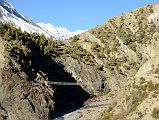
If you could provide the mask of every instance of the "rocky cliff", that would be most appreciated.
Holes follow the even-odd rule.
[[[39,120],[39,119],[43,120],[48,118],[49,109],[53,109],[53,105],[54,103],[52,99],[53,97],[53,91],[50,87],[43,84],[31,82],[28,78],[26,74],[22,71],[20,67],[9,55],[4,46],[6,42],[4,42],[1,37],[0,44],[0,66],[1,64],[0,71],[0,119],[3,120],[7,120],[5,119],[14,120],[23,120],[21,119],[27,120],[32,119]]]

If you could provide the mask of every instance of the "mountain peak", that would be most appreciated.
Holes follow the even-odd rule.
[[[0,0],[0,4],[3,6],[5,6],[11,9],[14,9],[14,7],[9,3],[5,0]]]
[[[57,27],[53,26],[52,24],[48,23],[44,24],[46,23],[37,23],[41,28],[45,30],[49,33],[55,36],[56,36],[57,39],[69,39],[70,37],[74,37],[73,36],[81,33],[85,31],[80,31],[80,30],[73,32],[72,32],[65,28]]]
[[[68,30],[65,28],[56,27],[49,23],[45,24],[46,23],[36,23],[28,17],[23,16],[23,15],[16,11],[16,9],[9,3],[5,0],[0,0],[0,21],[5,22],[3,23],[8,23],[10,22],[14,24],[12,25],[16,25],[14,26],[18,28],[20,27],[22,31],[32,32],[36,33],[43,34],[47,37],[49,37],[57,40],[66,39],[67,39],[74,36],[75,35],[80,33],[82,32],[72,32]]]

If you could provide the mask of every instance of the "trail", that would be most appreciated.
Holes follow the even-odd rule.
[[[103,116],[104,111],[110,107],[114,100],[114,97],[106,96],[101,96],[99,97],[93,98],[88,100],[87,102],[86,100],[85,106],[77,110],[64,115],[64,116],[54,119],[55,120],[101,120],[102,114]]]

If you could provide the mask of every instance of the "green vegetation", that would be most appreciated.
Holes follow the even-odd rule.
[[[122,15],[113,19],[108,20],[106,23],[91,30],[90,31],[95,37],[100,39],[102,44],[106,47],[101,48],[101,46],[94,42],[92,45],[91,49],[99,59],[105,60],[106,62],[104,66],[105,67],[117,72],[117,73],[121,73],[120,68],[124,68],[126,72],[127,71],[135,70],[137,71],[141,65],[140,64],[143,59],[143,54],[139,51],[140,49],[139,45],[140,46],[148,44],[150,44],[152,39],[153,40],[157,37],[154,37],[154,33],[158,30],[153,22],[148,22],[147,18],[153,11],[153,7],[154,6],[150,5],[144,8],[141,8],[135,11],[132,11],[130,16],[132,19],[128,20],[129,18],[129,14],[127,15]],[[129,53],[123,53],[123,49],[122,43],[135,52],[138,58],[138,61],[133,61],[133,60],[126,57],[127,55]],[[124,56],[127,58],[122,60],[121,56]],[[133,17],[136,17],[134,21]],[[133,63],[131,64],[128,63]]]
[[[144,10],[145,9],[141,8],[139,10],[140,14],[143,14]]]
[[[96,68],[99,70],[103,70],[103,65],[99,64],[96,64]]]
[[[153,8],[150,4],[147,8],[142,8],[136,11],[132,11],[130,16],[133,18],[133,16],[137,16],[135,21],[128,21],[128,16],[122,15],[114,19],[110,19],[107,23],[97,27],[89,31],[96,37],[101,40],[102,45],[96,42],[87,41],[85,38],[83,41],[79,34],[71,38],[68,43],[61,41],[55,41],[48,39],[43,35],[36,34],[34,33],[30,34],[26,32],[23,32],[19,29],[14,28],[12,24],[4,25],[1,22],[0,27],[0,33],[4,39],[8,42],[7,48],[10,53],[20,61],[22,62],[24,61],[20,59],[19,55],[24,55],[25,59],[32,55],[37,53],[37,50],[33,51],[32,47],[33,48],[40,48],[41,53],[44,53],[44,55],[52,56],[53,59],[60,58],[64,59],[68,57],[75,59],[87,65],[94,66],[99,70],[105,70],[104,67],[109,69],[113,74],[128,75],[127,73],[133,71],[137,71],[141,65],[139,64],[143,59],[142,53],[138,51],[138,46],[145,44],[155,37],[153,35],[157,30],[155,25],[152,21],[150,24],[146,18],[149,14],[153,12]],[[130,57],[129,59],[127,53],[123,49],[122,43],[132,50],[136,53],[139,60],[134,62]],[[91,42],[91,50],[93,53],[86,51],[81,44],[83,42]],[[103,65],[98,64],[95,58],[99,59],[99,60],[103,61]]]
[[[157,95],[156,94],[152,94],[153,99],[154,98],[157,98]]]
[[[130,100],[131,96],[130,95],[126,95],[126,102],[128,102]]]
[[[156,119],[159,119],[159,108],[154,108],[152,112],[152,117]]]
[[[75,36],[71,39],[73,39],[73,41],[69,43],[72,45],[66,45],[61,41],[54,41],[51,39],[47,39],[43,34],[41,35],[34,33],[30,34],[26,32],[22,32],[20,29],[16,29],[12,24],[0,24],[0,33],[1,35],[7,43],[7,48],[10,53],[13,57],[15,57],[18,62],[23,62],[23,59],[22,61],[21,56],[25,57],[26,60],[27,58],[28,60],[29,56],[36,55],[40,49],[41,54],[52,56],[53,58],[60,57],[70,57],[74,59],[78,59],[79,61],[83,62],[88,65],[93,65],[96,63],[93,58],[95,58],[94,57],[79,45],[75,42],[75,41],[79,40],[79,36]]]
[[[146,78],[142,77],[140,79],[140,85],[144,84],[145,83],[145,79]]]
[[[113,111],[114,107],[118,104],[116,102],[112,104],[105,113],[104,115],[106,116],[104,116],[105,120],[111,120],[113,116]]]
[[[59,50],[62,44],[60,42],[56,42],[52,40],[46,39],[47,38],[43,35],[36,34],[34,33],[30,34],[26,32],[23,32],[19,29],[14,28],[12,24],[1,24],[0,29],[1,33],[0,33],[4,40],[8,42],[7,47],[9,52],[10,51],[12,53],[23,54],[21,53],[22,51],[25,56],[29,56],[30,55],[32,51],[31,50],[32,47],[39,47],[41,51],[46,54],[46,55],[51,54],[58,56],[61,54],[61,51]]]
[[[72,42],[77,42],[79,39],[79,35],[75,35],[72,39]]]
[[[137,91],[135,94],[135,99],[133,99],[130,111],[131,112],[135,111],[138,106],[139,104],[140,106],[140,104],[144,99],[148,97],[148,95],[147,91],[152,91],[159,90],[159,84],[155,84],[151,81],[147,82],[145,82],[145,78],[141,77],[140,79],[141,81],[139,85],[135,85],[134,83],[133,88],[138,90]],[[151,96],[154,98],[156,98],[157,97],[155,93]],[[128,101],[128,97],[126,95],[126,101]]]
[[[159,76],[159,68],[155,68],[154,73],[154,74],[158,74]]]
[[[147,99],[148,93],[144,91],[139,91],[135,94],[137,95],[132,102],[132,103],[131,107],[130,112],[134,112],[137,108],[142,102],[146,97]]]
[[[20,63],[21,67],[25,67],[26,73],[33,72],[35,71],[35,74],[41,70],[44,71],[45,67],[43,66],[39,66],[39,63],[47,64],[45,65],[50,66],[52,64],[52,60],[56,62],[61,60],[62,62],[70,58],[77,61],[79,63],[81,62],[86,65],[92,66],[98,70],[103,71],[102,74],[108,75],[108,79],[116,79],[119,81],[111,83],[113,84],[116,83],[117,85],[120,80],[124,82],[129,76],[133,76],[145,60],[147,55],[143,55],[142,50],[144,50],[143,46],[150,44],[154,40],[159,38],[155,36],[159,29],[153,22],[149,22],[147,19],[150,13],[153,13],[153,8],[151,5],[146,8],[142,8],[131,13],[132,20],[129,15],[122,15],[114,19],[110,19],[107,23],[88,31],[101,41],[91,42],[94,40],[86,39],[84,35],[82,41],[82,36],[76,35],[66,42],[60,41],[55,41],[47,38],[43,35],[32,33],[23,32],[19,29],[17,29],[11,24],[4,24],[0,23],[0,35],[4,39],[6,43],[6,47],[10,55],[15,58],[16,62]],[[134,90],[130,95],[126,95],[123,100],[130,104],[130,108],[128,112],[134,112],[137,108],[148,96],[148,91],[154,91],[152,97],[156,98],[159,96],[154,92],[159,90],[159,84],[154,84],[151,80],[150,82],[146,82],[145,78],[141,76],[139,85],[134,84],[133,86]],[[114,116],[113,110],[114,106],[111,106],[105,113],[105,120],[111,120]],[[159,117],[159,109],[155,107],[152,113],[152,117],[158,119]],[[82,45],[86,42],[91,49],[84,49]],[[159,76],[159,70],[157,67],[153,72]],[[131,58],[130,50],[134,56],[137,55],[138,59]],[[77,76],[80,76],[81,72],[77,71]],[[49,75],[47,70],[45,70],[46,75]],[[45,59],[38,59],[45,57]],[[40,67],[36,70],[37,66]],[[47,62],[45,61],[47,57]],[[48,72],[53,73],[52,71]]]
[[[70,57],[74,59],[76,59],[83,62],[88,65],[95,65],[96,62],[94,60],[94,56],[93,56],[84,49],[79,45],[77,44],[79,43],[71,43],[71,45],[69,46],[63,46],[62,53],[63,53],[62,56],[65,57]]]
[[[130,112],[134,112],[138,106],[142,103],[143,100],[147,98],[149,94],[148,93],[147,91],[154,91],[159,89],[159,84],[155,84],[151,81],[147,82],[145,82],[145,78],[141,77],[140,79],[141,81],[139,85],[135,85],[134,83],[133,88],[137,90],[138,91],[134,92],[135,93],[131,95],[131,99],[133,96],[133,99],[131,107]],[[157,97],[155,93],[151,96],[154,98],[155,98]],[[129,101],[130,99],[130,98],[126,96],[126,101]]]
[[[146,91],[146,90],[150,91],[159,90],[159,84],[155,83],[155,84],[151,81],[147,82],[144,83],[140,82],[140,85],[133,85],[133,89],[134,88],[138,90]]]
[[[105,115],[105,120],[111,120],[111,118],[113,115],[113,113],[111,112],[106,112]]]
[[[105,113],[105,120],[111,120],[112,116],[113,116],[113,112],[112,111],[115,106],[112,107],[111,105]]]
[[[152,5],[148,5],[149,9],[149,12],[151,13],[155,12],[153,10],[153,6]]]

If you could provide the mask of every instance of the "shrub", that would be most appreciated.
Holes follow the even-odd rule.
[[[131,96],[130,95],[126,95],[126,99],[125,97],[126,101],[127,102],[130,100]]]
[[[155,12],[153,10],[153,6],[151,5],[149,5],[149,9],[150,13],[151,13]]]
[[[157,98],[157,95],[156,94],[152,94],[153,99],[154,98]]]
[[[134,99],[131,106],[130,112],[134,112],[137,108],[139,104],[140,105],[141,102],[146,98],[147,98],[148,95],[149,94],[144,91],[138,90],[139,91],[135,94],[137,94],[136,98],[134,98]]]
[[[99,46],[98,46],[96,42],[93,42],[91,46],[91,50],[93,51],[97,50]]]
[[[72,39],[73,42],[75,42],[79,40],[79,36],[77,35],[75,35]]]
[[[113,116],[113,112],[112,111],[115,106],[115,105],[111,106],[110,106],[106,112],[105,115],[105,120],[111,120],[112,116]]]
[[[105,120],[111,120],[111,118],[113,115],[113,113],[111,112],[106,112],[105,115]]]
[[[159,119],[159,108],[154,108],[152,112],[152,117],[156,119]]]
[[[140,80],[142,83],[140,84],[143,84],[145,80],[145,78],[143,77],[141,77]]]
[[[159,69],[157,67],[154,71],[154,74],[159,74]]]
[[[103,65],[99,64],[96,64],[96,68],[99,70],[103,70]]]

